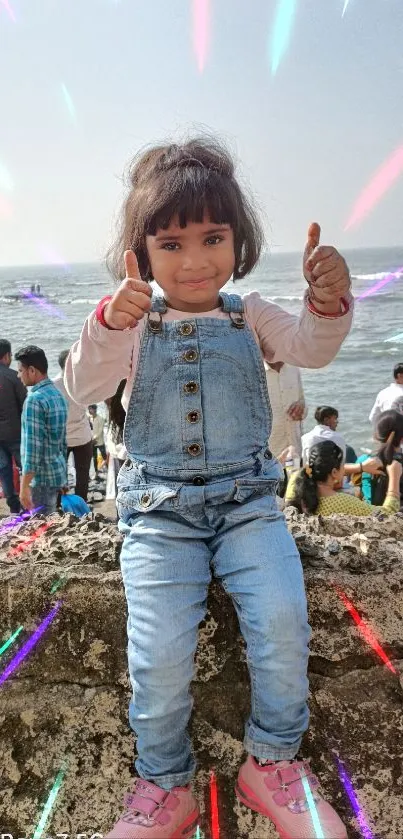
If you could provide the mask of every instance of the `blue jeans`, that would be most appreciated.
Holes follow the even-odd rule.
[[[294,758],[309,721],[307,665],[310,634],[301,562],[294,542],[287,529],[283,514],[277,510],[275,492],[277,481],[269,479],[275,464],[267,467],[267,475],[228,476],[199,486],[169,483],[136,488],[136,477],[124,465],[118,478],[119,494],[117,499],[121,530],[125,536],[120,562],[128,607],[128,663],[133,692],[129,713],[130,723],[138,738],[136,768],[140,776],[166,789],[188,783],[194,774],[195,766],[187,731],[192,705],[189,689],[193,675],[199,623],[205,618],[207,591],[212,571],[232,598],[247,647],[247,661],[251,680],[252,708],[246,725],[244,745],[247,751],[257,757],[277,760]]]
[[[41,515],[49,515],[56,511],[58,494],[60,490],[59,488],[49,487],[45,485],[38,485],[31,488],[32,499],[34,508],[40,508],[37,512]]]
[[[5,497],[11,513],[19,513],[21,506],[18,495],[15,491],[14,487],[12,458],[14,457],[16,463],[19,469],[21,469],[20,448],[20,441],[15,441],[11,442],[0,442],[0,479]]]

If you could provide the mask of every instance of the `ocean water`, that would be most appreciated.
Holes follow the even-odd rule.
[[[309,413],[304,425],[306,431],[314,426],[313,413],[318,404],[329,404],[339,409],[339,428],[348,442],[358,450],[371,448],[371,431],[368,416],[377,392],[391,382],[393,365],[403,360],[403,339],[389,340],[403,331],[403,248],[357,250],[345,253],[353,279],[353,291],[357,297],[391,272],[400,272],[397,276],[374,294],[356,303],[353,328],[335,360],[328,366],[319,370],[302,370],[303,382]],[[104,266],[99,264],[76,264],[68,266],[39,266],[0,268],[0,336],[10,340],[14,351],[23,345],[36,344],[44,349],[49,361],[49,374],[54,377],[59,371],[57,360],[59,352],[77,340],[86,317],[102,297],[115,287]],[[306,286],[302,273],[300,254],[265,254],[255,271],[247,279],[228,284],[228,289],[242,294],[254,289],[295,315],[300,311],[302,296]],[[46,302],[39,304],[27,299],[18,302],[7,300],[6,296],[20,290],[29,290],[32,283],[40,283]]]

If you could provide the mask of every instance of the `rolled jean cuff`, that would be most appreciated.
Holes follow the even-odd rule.
[[[256,758],[276,761],[285,760],[291,760],[296,757],[301,745],[302,737],[295,745],[281,748],[261,743],[258,743],[254,741],[247,736],[244,737],[244,747],[247,752]]]
[[[168,791],[177,786],[187,786],[192,780],[195,774],[196,766],[194,763],[193,768],[183,773],[176,773],[150,777],[143,773],[136,767],[138,773],[141,778],[162,788]]]

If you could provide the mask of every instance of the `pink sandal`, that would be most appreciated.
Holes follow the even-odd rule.
[[[138,778],[134,784],[132,793],[126,793],[124,799],[125,811],[111,830],[103,839],[194,839],[199,820],[199,809],[190,787],[175,787],[168,791],[148,781]]]
[[[283,761],[260,766],[253,756],[249,756],[240,769],[235,790],[238,798],[245,806],[268,817],[274,824],[282,839],[315,839],[318,835],[301,778],[304,775],[311,790],[323,839],[347,839],[346,829],[333,807],[318,793],[319,781],[313,774],[307,761]]]

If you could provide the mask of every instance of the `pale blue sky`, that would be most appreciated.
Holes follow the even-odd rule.
[[[123,191],[119,178],[128,160],[139,147],[204,127],[218,133],[227,140],[241,162],[241,170],[264,211],[269,245],[290,249],[303,248],[308,222],[315,219],[323,225],[323,239],[343,248],[402,244],[403,174],[370,215],[356,229],[342,232],[356,198],[379,166],[403,141],[403,0],[351,0],[345,15],[341,17],[344,0],[297,0],[297,12],[288,49],[274,78],[270,74],[268,48],[277,0],[212,0],[211,43],[204,74],[199,75],[192,45],[192,0],[8,0],[18,22],[12,23],[0,0],[0,162],[15,184],[12,192],[3,171],[0,207],[8,200],[14,213],[0,216],[0,265],[39,263],[49,260],[52,252],[71,262],[101,259],[107,247],[112,220]],[[62,91],[62,83],[69,91],[77,114],[76,122],[70,115]]]

